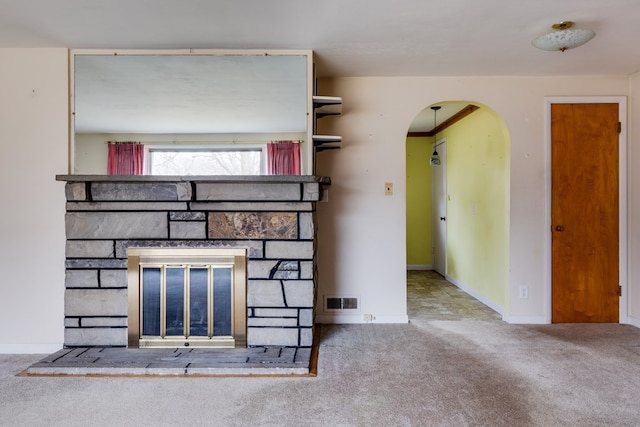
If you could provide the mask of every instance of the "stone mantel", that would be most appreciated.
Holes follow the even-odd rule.
[[[211,176],[176,176],[154,175],[119,176],[99,175],[56,175],[56,181],[77,182],[218,182],[231,183],[235,182],[240,183],[254,182],[265,183],[318,183],[322,185],[330,185],[332,180],[328,177],[324,177],[311,175],[284,175],[226,176],[221,175]]]

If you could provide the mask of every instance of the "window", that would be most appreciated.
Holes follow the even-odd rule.
[[[202,148],[186,147],[172,148],[148,147],[147,174],[152,175],[257,175],[264,174],[265,145],[252,145],[239,148],[235,147],[221,146]]]

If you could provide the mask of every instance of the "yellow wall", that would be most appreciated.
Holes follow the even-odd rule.
[[[431,266],[432,262],[431,201],[432,194],[431,169],[429,162],[432,146],[432,139],[424,137],[409,137],[406,142],[406,167],[407,171],[406,184],[407,219],[406,227],[407,231],[406,247],[407,253],[407,267],[424,267]]]
[[[504,124],[501,118],[489,108],[483,107],[444,131],[447,141],[447,274],[460,283],[504,308],[508,307],[508,242],[509,222],[508,217],[509,143]]]

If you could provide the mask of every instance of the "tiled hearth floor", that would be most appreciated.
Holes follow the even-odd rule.
[[[196,348],[161,349],[155,348],[138,349],[118,348],[85,348],[63,349],[30,366],[22,375],[110,375],[133,376],[155,375],[176,376],[273,375],[298,375],[309,376],[314,375],[314,360],[312,360],[312,349],[304,348],[267,347],[228,349]]]
[[[240,349],[137,349],[115,348],[85,348],[63,349],[30,366],[23,374],[28,375],[110,375],[133,376],[155,375],[178,376],[258,375],[291,375],[314,376],[318,339],[314,339],[315,349],[299,349],[279,347],[267,347]],[[433,271],[409,271],[407,275],[408,313],[410,321],[462,320],[501,321],[500,315],[464,292]]]
[[[414,270],[407,272],[408,315],[410,320],[478,320],[489,321],[493,320],[500,321],[502,316],[444,279],[441,275],[432,270],[424,271]]]

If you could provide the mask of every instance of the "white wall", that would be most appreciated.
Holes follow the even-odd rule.
[[[55,175],[67,173],[68,118],[67,49],[0,49],[0,144],[2,151],[0,158],[0,194],[2,199],[0,213],[0,327],[0,353],[46,353],[62,348],[63,334],[64,253],[65,247],[64,220],[64,183],[55,181]]]
[[[640,120],[636,119],[640,110],[640,73],[637,73],[630,78],[630,98],[628,102],[628,140],[627,144],[628,156],[627,168],[628,172],[628,234],[629,264],[628,281],[630,285],[628,289],[628,309],[629,323],[640,328],[640,266],[637,260],[640,253],[640,169],[636,165],[640,165],[640,148],[637,143],[640,135]]]
[[[405,143],[408,126],[417,113],[428,105],[445,100],[470,100],[486,104],[503,117],[510,131],[511,143],[511,177],[510,308],[507,317],[512,321],[537,321],[544,318],[545,301],[544,190],[544,96],[628,95],[630,85],[627,77],[579,78],[415,78],[342,78],[321,81],[320,94],[343,96],[345,105],[343,117],[323,119],[321,131],[343,135],[344,149],[319,153],[318,174],[332,177],[328,203],[319,204],[319,231],[320,307],[323,294],[360,296],[362,305],[358,315],[342,320],[361,322],[363,314],[373,314],[379,322],[406,322],[405,250]],[[63,49],[0,49],[0,142],[3,152],[0,160],[2,205],[0,220],[0,320],[4,326],[0,333],[0,352],[50,352],[60,347],[63,340],[64,252],[64,184],[55,180],[55,175],[67,172],[67,52]],[[630,167],[629,190],[630,260],[637,259],[640,249],[637,222],[640,215],[640,198],[634,168]],[[630,262],[630,314],[640,319],[639,264]],[[630,160],[635,162],[640,155],[632,139],[639,125],[630,113]],[[529,300],[517,299],[517,287],[522,284],[529,285]],[[394,182],[394,196],[384,196],[384,182]],[[341,320],[319,310],[319,321]],[[640,75],[631,78],[631,87],[637,92],[640,87]],[[630,112],[637,111],[635,99],[630,99]]]
[[[342,96],[344,101],[343,116],[324,120],[322,132],[343,135],[343,149],[319,154],[317,172],[333,179],[328,203],[319,205],[320,240],[319,245],[319,321],[362,322],[362,314],[373,314],[377,321],[403,321],[406,313],[405,254],[405,139],[408,126],[417,112],[434,103],[451,100],[476,101],[494,109],[505,121],[510,134],[511,154],[510,260],[508,310],[503,316],[510,322],[544,323],[549,304],[545,238],[545,144],[544,121],[545,96],[629,95],[628,77],[558,77],[538,78],[516,77],[458,77],[354,78],[327,79],[320,82],[319,94]],[[360,313],[340,318],[331,313],[322,313],[321,300],[324,294],[362,296],[362,307]],[[383,196],[384,182],[394,182],[394,196]],[[529,286],[529,299],[518,299],[519,285]],[[631,222],[640,208],[636,202],[630,217]],[[629,255],[631,259],[639,253],[637,249]],[[630,191],[637,191],[630,182]],[[630,312],[640,313],[639,307]]]

